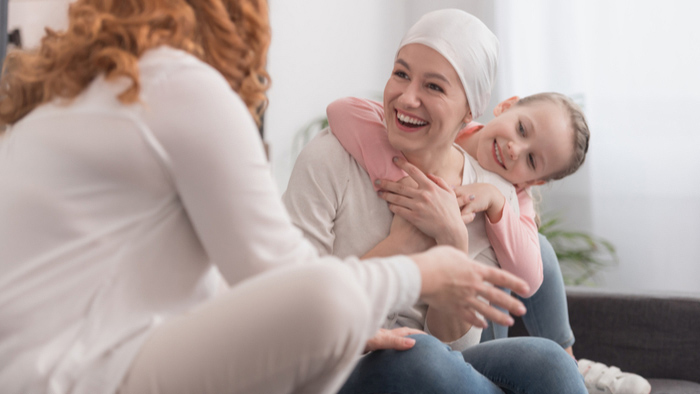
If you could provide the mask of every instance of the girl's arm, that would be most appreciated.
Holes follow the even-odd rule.
[[[530,287],[530,293],[521,295],[528,298],[537,291],[542,282],[543,275],[542,270],[542,260],[539,242],[537,226],[535,222],[535,214],[534,205],[528,189],[518,190],[518,202],[520,210],[520,216],[515,215],[511,209],[504,209],[500,220],[494,223],[487,219],[485,227],[489,241],[494,249],[497,259],[502,269],[512,273],[526,281]]]
[[[403,157],[402,153],[391,146],[387,135],[384,109],[382,104],[373,100],[350,97],[346,97],[332,102],[327,108],[327,115],[330,129],[346,150],[368,173],[376,191],[378,187],[374,182],[379,179],[397,181],[407,176],[406,172],[396,167],[392,162],[393,157]],[[476,122],[470,122],[459,134],[459,136],[473,133],[484,126]]]
[[[330,129],[346,150],[368,173],[376,191],[378,187],[374,182],[378,179],[389,179],[395,182],[408,175],[392,163],[392,158],[396,156],[403,157],[402,153],[391,146],[388,139],[384,117],[384,112],[382,104],[372,100],[349,97],[333,101],[327,108],[327,115]]]

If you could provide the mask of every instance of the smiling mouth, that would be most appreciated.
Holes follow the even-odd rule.
[[[396,115],[399,125],[410,128],[420,128],[426,126],[428,122],[418,119],[396,111]]]
[[[501,151],[495,139],[493,144],[494,150],[494,155],[496,159],[497,162],[505,169],[506,169],[506,167],[503,161],[501,155]]]

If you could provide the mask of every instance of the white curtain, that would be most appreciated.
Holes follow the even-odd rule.
[[[494,30],[502,42],[497,96],[501,99],[515,95],[521,96],[543,91],[558,91],[571,96],[585,108],[592,134],[587,163],[575,175],[542,188],[544,213],[562,215],[567,228],[588,231],[611,241],[618,249],[621,264],[597,277],[597,283],[604,287],[633,290],[700,292],[700,116],[700,24],[696,23],[700,10],[700,2],[689,1],[609,0],[542,0],[538,1],[500,0],[495,2]]]

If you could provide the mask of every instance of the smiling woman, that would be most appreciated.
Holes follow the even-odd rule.
[[[472,245],[472,237],[467,234],[455,193],[449,186],[471,183],[485,171],[454,142],[458,133],[474,117],[482,114],[488,101],[495,71],[498,41],[482,22],[465,12],[456,10],[440,10],[426,15],[408,31],[396,52],[393,71],[385,85],[384,104],[386,111],[386,141],[409,161],[398,159],[397,163],[412,176],[403,187],[410,192],[413,182],[431,189],[431,198],[424,202],[439,211],[440,220],[410,223],[392,207],[388,209],[386,202],[393,193],[383,193],[378,197],[366,171],[349,154],[329,130],[324,130],[304,148],[295,165],[284,199],[293,221],[318,248],[321,253],[338,255],[357,254],[365,258],[422,250],[436,244],[456,246],[485,264],[495,265],[494,253],[483,236],[480,243]],[[423,301],[388,318],[386,327],[402,326],[426,330],[435,337],[416,338],[416,350],[398,354],[377,352],[363,359],[342,392],[370,391],[383,392],[402,392],[404,385],[412,385],[411,390],[432,385],[427,391],[501,393],[501,388],[496,386],[504,381],[513,382],[515,387],[505,384],[503,389],[524,388],[539,393],[586,392],[572,358],[557,345],[541,338],[530,338],[531,342],[494,341],[489,344],[478,344],[485,322],[456,316],[424,299]],[[426,379],[418,375],[408,376],[401,372],[409,369],[448,375],[445,380]],[[511,200],[510,206],[518,206],[513,185],[501,179],[500,185]],[[510,346],[521,346],[532,349],[525,352],[534,359],[521,358],[514,360],[505,354],[522,353]],[[373,384],[366,376],[383,376],[379,387]],[[440,341],[447,343],[460,354],[446,352]],[[494,367],[484,372],[478,366],[488,363]],[[372,119],[373,124],[382,124],[381,120]],[[501,195],[501,211],[505,201]]]
[[[422,44],[409,44],[402,47],[397,57],[392,75],[387,82],[384,91],[384,107],[387,114],[387,127],[389,141],[395,148],[402,151],[406,158],[426,172],[440,176],[453,184],[459,184],[464,157],[452,144],[461,128],[471,120],[471,112],[468,106],[464,89],[455,70],[448,61],[435,50]],[[448,169],[458,169],[453,172]]]

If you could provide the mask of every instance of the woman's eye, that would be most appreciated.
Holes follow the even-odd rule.
[[[444,90],[439,86],[435,84],[431,83],[430,83],[427,85],[429,89],[434,90],[438,92],[444,92]]]
[[[396,76],[403,79],[408,79],[408,77],[406,73],[402,71],[398,70],[400,71],[395,71],[394,74]]]

